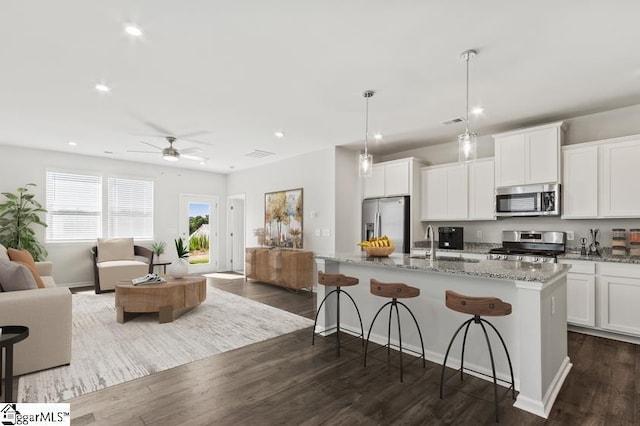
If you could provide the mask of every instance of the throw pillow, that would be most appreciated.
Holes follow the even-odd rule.
[[[30,271],[38,288],[44,288],[46,287],[43,281],[40,276],[32,255],[26,250],[19,250],[12,248],[10,248],[7,250],[10,260],[26,266]]]
[[[10,260],[9,257],[7,253],[7,249],[1,244],[0,245],[0,259]]]
[[[97,262],[113,261],[118,260],[135,260],[134,251],[134,243],[133,238],[102,239],[101,239],[99,238],[97,243],[98,257]]]
[[[14,291],[34,289],[38,288],[33,276],[27,267],[21,264],[3,259],[0,259],[0,281],[3,291],[7,292]]]

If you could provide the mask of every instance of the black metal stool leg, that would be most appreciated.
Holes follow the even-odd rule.
[[[340,295],[342,291],[341,291],[340,287],[337,287],[337,294],[336,292],[337,298],[337,323],[336,327],[337,355],[339,358],[340,354]]]
[[[337,292],[337,289],[333,289],[335,290],[330,291],[323,299],[320,304],[315,316],[314,325],[312,332],[312,345],[314,345],[314,342],[316,333],[315,331],[317,323],[317,319],[323,305],[326,301],[329,296],[334,293]]]
[[[486,328],[482,322],[486,322],[486,320],[478,322],[481,326],[485,336],[486,341],[488,346],[491,363],[492,369],[494,388],[494,402],[495,410],[496,422],[499,422],[498,400],[497,377],[496,378],[495,364],[491,346],[490,342]]]
[[[389,313],[388,324],[388,335],[387,350],[388,362],[390,357],[391,341],[390,336],[391,338],[391,324],[393,309],[395,305],[395,300],[396,299],[392,300],[390,309]]]
[[[461,329],[470,323],[474,319],[469,319],[462,324],[456,331],[453,336],[448,346],[442,366],[441,374],[440,391],[440,399],[444,398],[443,397],[443,392],[444,376],[445,372],[446,364],[450,350],[455,340]]]
[[[401,326],[399,313],[398,304],[396,299],[393,299],[392,310],[394,307],[396,311],[396,315],[398,326],[399,351],[400,359],[400,381],[403,382],[403,352],[402,345]]]
[[[502,344],[506,354],[510,370],[511,380],[512,393],[512,397],[515,401],[516,398],[515,393],[515,386],[513,370],[511,360],[505,343],[501,335],[493,324],[485,320],[482,321],[486,322],[489,326],[491,326],[499,338]]]
[[[460,380],[462,383],[463,379],[464,361],[464,355],[466,346],[466,342],[469,328],[470,328],[471,322],[470,320],[467,325],[464,333],[462,346],[461,353],[460,374]],[[475,317],[474,316],[473,321],[475,321]]]
[[[376,320],[378,316],[386,306],[390,305],[392,302],[390,301],[386,303],[376,312],[376,313],[372,321],[367,337],[365,345],[364,362],[364,367],[366,367],[366,363],[368,346],[370,335]]]
[[[401,302],[397,302],[397,304],[402,305],[409,313],[413,319],[418,331],[420,339],[422,351],[423,367],[424,368],[426,368],[425,353],[423,338],[421,332],[420,328],[418,324],[417,320],[412,312],[405,304]]]
[[[361,328],[361,330],[362,344],[364,347],[364,332],[363,325],[360,313],[357,305],[354,300],[350,295],[348,292],[344,292],[344,293],[352,302],[356,310]]]

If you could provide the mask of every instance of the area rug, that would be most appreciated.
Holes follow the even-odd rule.
[[[230,272],[219,272],[217,273],[212,273],[202,274],[203,276],[212,278],[232,280],[243,279],[245,278],[244,275],[236,273]]]
[[[72,360],[70,365],[21,376],[19,380],[17,402],[60,402],[127,381],[142,377],[200,359],[314,325],[312,320],[208,286],[206,299],[202,304],[170,323],[158,324],[158,314],[143,314],[122,324],[117,322],[113,293],[97,294],[86,292],[73,294]]]

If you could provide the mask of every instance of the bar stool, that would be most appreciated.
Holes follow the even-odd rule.
[[[385,307],[390,306],[388,326],[388,331],[387,354],[390,355],[391,339],[391,322],[393,310],[395,309],[398,326],[398,333],[400,360],[400,381],[403,382],[403,360],[402,356],[403,350],[402,343],[401,326],[398,305],[403,306],[410,314],[417,328],[420,339],[422,350],[422,354],[423,368],[426,368],[424,345],[420,328],[416,319],[413,313],[404,303],[397,300],[399,298],[412,298],[420,295],[420,289],[401,283],[383,283],[371,278],[370,283],[370,292],[377,296],[391,298],[392,300],[384,304],[376,313],[371,324],[367,337],[365,345],[364,365],[366,368],[367,352],[369,340],[375,322],[378,316]]]
[[[511,378],[511,382],[502,381],[509,384],[512,391],[512,397],[515,401],[515,393],[513,369],[510,357],[505,343],[502,337],[496,328],[489,322],[480,316],[506,316],[511,314],[512,310],[511,304],[504,302],[500,299],[495,297],[474,297],[462,295],[449,290],[447,290],[445,300],[446,306],[450,309],[459,312],[473,315],[473,317],[464,322],[457,330],[454,334],[448,346],[442,366],[440,388],[440,399],[443,399],[443,390],[445,369],[447,360],[451,347],[460,331],[465,328],[462,347],[460,370],[460,380],[463,381],[464,359],[464,354],[468,330],[472,322],[480,325],[484,333],[490,356],[492,371],[492,377],[476,371],[474,372],[493,378],[494,388],[494,399],[496,422],[499,422],[498,401],[498,393],[497,380],[493,353],[487,331],[484,324],[489,325],[494,331],[499,338],[505,351],[509,365]]]
[[[350,294],[340,288],[342,287],[358,285],[359,281],[358,278],[346,276],[342,274],[327,274],[322,272],[318,272],[318,284],[337,287],[325,296],[319,306],[315,316],[314,325],[312,332],[312,345],[314,345],[316,332],[315,331],[318,316],[323,305],[330,295],[335,293],[337,298],[337,325],[327,330],[336,329],[336,338],[337,356],[340,356],[340,295],[344,294],[350,299],[354,306],[360,323],[361,331],[360,335],[356,337],[364,337],[364,333],[361,316],[357,305]]]

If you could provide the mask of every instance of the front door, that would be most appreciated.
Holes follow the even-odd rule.
[[[219,259],[218,250],[218,235],[217,230],[218,226],[217,197],[201,195],[181,194],[180,199],[180,235],[189,248],[189,273],[201,273],[217,271]]]

